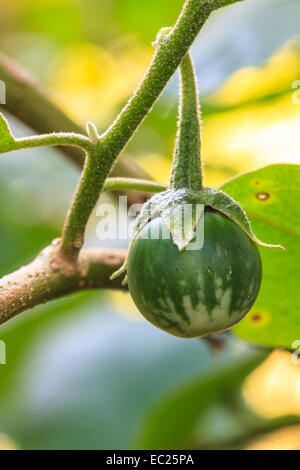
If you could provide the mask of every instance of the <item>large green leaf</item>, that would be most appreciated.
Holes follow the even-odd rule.
[[[222,189],[239,202],[247,213],[254,231],[258,237],[268,243],[279,244],[285,247],[285,252],[260,248],[263,265],[263,283],[257,301],[250,312],[234,329],[235,333],[246,340],[264,345],[270,346],[291,348],[294,341],[300,339],[300,298],[299,294],[300,274],[299,254],[300,250],[300,219],[299,215],[300,195],[300,165],[288,164],[276,164],[237,177],[225,184]]]
[[[266,353],[260,352],[239,360],[210,372],[184,384],[180,384],[177,388],[169,391],[164,397],[159,399],[148,408],[148,412],[144,415],[143,420],[136,436],[136,446],[143,449],[196,448],[201,447],[209,436],[209,432],[205,418],[207,411],[218,403],[221,408],[222,403],[231,404],[231,409],[242,411],[242,405],[239,398],[240,387],[247,375],[266,357]],[[227,435],[221,440],[230,439],[231,426],[227,422]],[[204,434],[200,431],[204,426]]]

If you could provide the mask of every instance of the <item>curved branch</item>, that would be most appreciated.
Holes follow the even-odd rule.
[[[19,270],[4,277],[0,281],[0,325],[16,315],[39,304],[44,303],[79,290],[98,288],[124,289],[119,281],[109,281],[110,275],[124,262],[125,252],[102,249],[82,249],[76,263],[70,263],[60,255],[58,250],[59,240],[55,240],[53,244],[43,250],[32,263],[19,269]]]

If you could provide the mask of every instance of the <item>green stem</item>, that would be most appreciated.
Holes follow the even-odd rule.
[[[103,167],[98,157],[98,144],[92,151],[88,152],[84,168],[71,205],[67,215],[62,234],[61,249],[64,255],[71,260],[76,258],[83,244],[86,225],[90,215],[98,200],[99,195],[98,188],[98,182],[102,179]],[[167,189],[166,185],[161,184],[146,180],[142,180],[127,178],[116,178],[107,178],[102,189],[107,191],[126,190],[138,190],[158,193]]]
[[[187,0],[184,5],[183,9],[175,25],[166,36],[164,40],[160,41],[155,54],[148,70],[143,80],[125,107],[115,121],[102,137],[103,146],[102,151],[106,153],[107,164],[112,165],[117,157],[134,133],[152,107],[171,77],[179,66],[183,58],[194,41],[198,33],[212,12],[217,9],[244,0]]]
[[[178,132],[175,147],[172,171],[170,181],[170,186],[176,190],[185,188],[194,191],[198,191],[202,189],[202,172],[200,156],[201,147],[200,130],[200,112],[195,75],[191,58],[189,52],[181,62],[180,69],[180,80],[181,84],[178,127]]]
[[[167,190],[167,185],[166,185],[152,181],[140,179],[130,178],[115,177],[113,178],[108,178],[105,182],[103,189],[105,191],[121,191],[134,190],[155,193],[161,192]]]
[[[81,248],[84,242],[85,229],[90,215],[96,204],[99,196],[98,185],[103,177],[103,167],[98,157],[97,147],[87,154],[85,165],[71,205],[67,215],[62,234],[61,249],[62,253],[69,259],[76,259]],[[166,186],[161,184],[145,180],[132,179],[128,178],[114,178],[107,178],[102,188],[107,191],[126,190],[138,190],[152,192],[160,192],[166,190]]]
[[[88,151],[86,158],[83,171],[66,218],[62,233],[61,247],[61,251],[68,259],[75,259],[83,245],[85,230],[89,217],[97,202],[100,194],[99,187],[102,188],[102,162],[98,154],[98,145],[95,145],[92,151]]]
[[[70,146],[79,148],[85,151],[89,151],[92,149],[92,145],[88,137],[80,134],[72,133],[54,133],[48,134],[34,136],[26,138],[15,139],[15,145],[13,149],[14,150],[39,147],[46,146]]]
[[[76,257],[83,243],[86,224],[93,209],[98,200],[106,179],[109,175],[118,156],[146,116],[187,53],[195,38],[212,11],[224,6],[244,0],[187,0],[175,25],[165,37],[159,37],[158,45],[151,64],[144,78],[132,97],[114,122],[100,138],[94,151],[88,155],[82,176],[67,217],[62,237],[62,251],[66,256]]]

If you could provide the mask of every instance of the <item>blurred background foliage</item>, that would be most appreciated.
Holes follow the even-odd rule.
[[[230,336],[221,352],[215,354],[205,340],[182,340],[167,335],[144,322],[134,308],[127,293],[90,292],[53,302],[29,312],[1,327],[0,339],[6,343],[6,365],[0,365],[0,449],[127,448],[205,448],[300,449],[300,428],[296,421],[300,414],[300,365],[293,364],[291,353],[284,351],[264,351]],[[242,171],[254,169],[270,163],[300,163],[299,150],[300,105],[294,105],[292,83],[300,78],[299,0],[248,0],[214,14],[203,29],[192,49],[199,85],[203,115],[203,149],[207,185],[217,186]],[[23,0],[1,1],[0,36],[1,50],[24,66],[48,86],[52,98],[71,116],[83,125],[90,118],[103,130],[116,115],[138,83],[151,59],[156,32],[162,27],[174,24],[184,0]],[[0,187],[0,270],[2,275],[29,261],[44,246],[57,236],[79,172],[54,149],[17,152],[1,158]],[[168,182],[176,125],[178,76],[171,81],[157,104],[127,148],[124,156],[134,159],[157,181]],[[31,134],[30,130],[8,116],[16,136]],[[94,235],[95,217],[90,224],[89,244],[100,244]],[[300,331],[295,326],[295,340],[300,339]]]

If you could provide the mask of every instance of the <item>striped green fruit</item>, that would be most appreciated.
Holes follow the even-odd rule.
[[[218,212],[207,208],[204,215],[204,246],[197,250],[189,250],[189,245],[180,252],[171,237],[151,238],[150,231],[167,231],[160,216],[148,223],[137,236],[129,252],[127,273],[129,290],[136,305],[145,318],[156,326],[173,335],[186,338],[199,337],[222,331],[231,327],[245,316],[255,301],[260,288],[262,273],[261,259],[257,246],[235,222]]]

